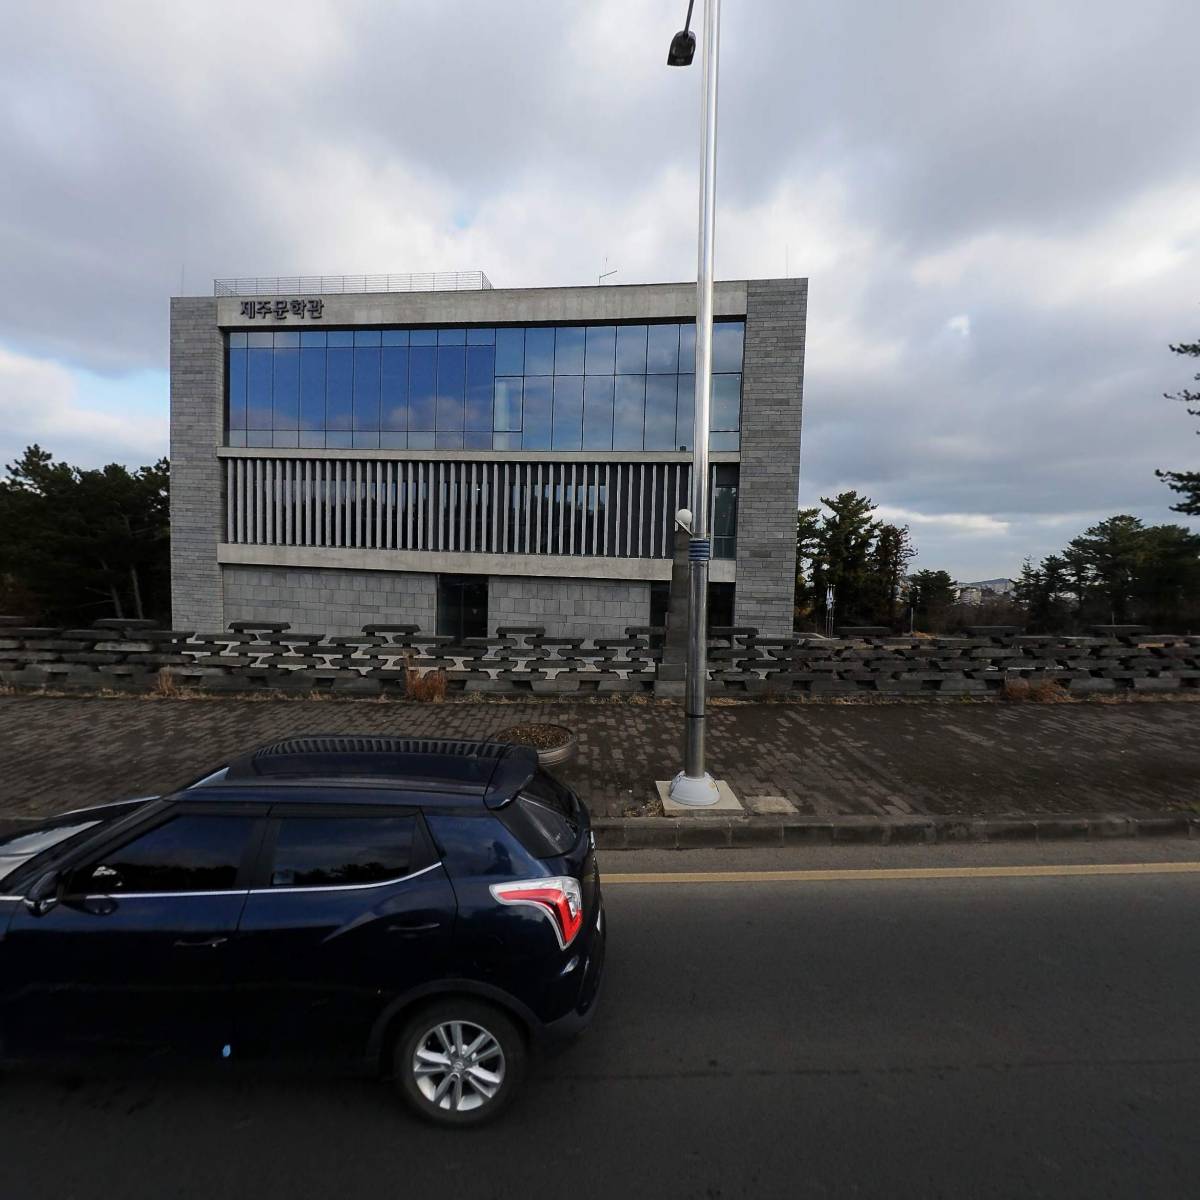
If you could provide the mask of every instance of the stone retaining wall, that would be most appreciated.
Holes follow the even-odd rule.
[[[445,671],[448,690],[518,694],[654,692],[665,632],[660,628],[629,626],[623,638],[548,638],[539,626],[501,627],[496,637],[461,640],[421,633],[412,625],[370,625],[356,635],[298,634],[281,625],[234,622],[228,632],[209,634],[159,629],[151,622],[107,620],[88,629],[30,628],[18,618],[0,617],[0,683],[20,688],[149,690],[172,686],[224,692],[281,691],[403,695],[409,672]],[[711,696],[851,695],[856,694],[952,696],[999,694],[1008,681],[1057,682],[1073,694],[1126,691],[1169,692],[1200,688],[1200,637],[1131,632],[1093,637],[1023,636],[1009,632],[961,638],[917,638],[854,633],[837,639],[761,638],[749,627],[713,630],[709,653]]]

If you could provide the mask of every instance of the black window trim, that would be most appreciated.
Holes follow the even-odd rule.
[[[436,847],[421,810],[411,806],[388,805],[306,804],[272,804],[266,820],[264,833],[250,879],[249,895],[279,895],[369,890],[393,886],[425,874],[441,866],[441,856]],[[271,886],[270,882],[279,832],[283,819],[392,818],[415,817],[412,856],[408,871],[403,875],[368,883]]]

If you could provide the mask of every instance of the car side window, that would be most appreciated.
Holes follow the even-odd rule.
[[[284,817],[280,819],[269,883],[271,887],[326,887],[376,883],[401,877],[410,871],[414,858],[415,816]]]
[[[69,890],[75,893],[121,894],[198,892],[232,890],[236,886],[239,870],[256,820],[254,816],[200,815],[180,815],[114,849],[110,849],[100,858],[73,872]]]

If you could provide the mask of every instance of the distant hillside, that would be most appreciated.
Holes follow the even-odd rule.
[[[1006,595],[1010,593],[1014,585],[1014,581],[1006,578],[998,578],[959,584],[959,588],[978,588],[982,590],[989,590],[997,594]]]

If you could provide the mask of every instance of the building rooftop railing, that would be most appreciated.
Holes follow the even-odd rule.
[[[251,296],[314,295],[409,292],[489,290],[494,286],[482,271],[360,275],[318,275],[287,277],[266,277],[214,279],[214,296]]]

